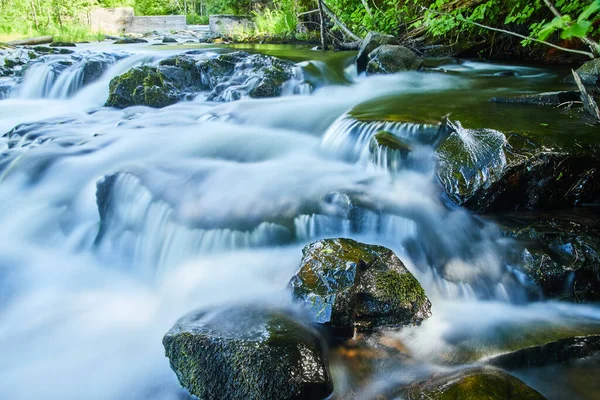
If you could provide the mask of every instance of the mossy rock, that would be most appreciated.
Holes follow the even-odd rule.
[[[486,368],[468,369],[440,377],[436,377],[428,381],[419,382],[401,390],[407,400],[510,400],[514,399],[525,400],[545,400],[544,396],[515,377],[495,368],[485,367]]]
[[[162,80],[157,67],[144,66],[134,68],[122,75],[114,78],[110,83],[109,88],[109,97],[106,105],[109,106],[123,108],[134,105],[144,105],[154,107],[164,107],[176,103],[181,97],[173,91],[171,86]]]
[[[382,45],[367,55],[369,59],[366,69],[367,74],[388,74],[406,71],[410,71],[419,69],[424,61],[413,52],[413,51],[405,47],[397,45]]]
[[[334,333],[343,336],[351,336],[354,330],[369,330],[382,326],[392,326],[420,324],[422,320],[431,316],[431,304],[420,284],[391,250],[384,247],[360,243],[350,239],[327,239],[312,243],[304,248],[303,257],[300,268],[290,282],[294,297],[307,305],[311,311],[316,322],[331,327]]]
[[[369,60],[369,54],[373,51],[380,46],[385,45],[397,45],[398,43],[397,39],[392,35],[388,35],[376,32],[369,32],[362,42],[358,53],[356,61],[357,69],[359,73],[366,71]]]
[[[286,310],[244,305],[208,311],[196,311],[179,320],[163,339],[166,354],[181,384],[192,394],[204,399],[322,399],[328,397],[334,388],[328,368],[322,340],[315,331],[294,319],[290,310]]]

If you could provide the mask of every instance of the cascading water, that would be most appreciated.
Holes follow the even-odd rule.
[[[177,399],[186,397],[164,356],[161,339],[176,319],[192,309],[230,303],[261,301],[282,304],[290,302],[287,284],[297,268],[303,246],[316,238],[344,236],[392,247],[423,284],[434,306],[432,319],[400,333],[423,365],[434,366],[440,353],[456,354],[464,344],[465,321],[478,320],[476,337],[494,342],[491,332],[508,320],[547,326],[599,323],[600,315],[597,308],[553,303],[526,304],[522,283],[503,255],[509,244],[494,225],[446,203],[436,173],[435,146],[451,133],[442,127],[398,122],[366,122],[353,119],[351,111],[359,103],[386,96],[418,96],[468,87],[473,81],[457,75],[407,73],[358,79],[351,85],[325,85],[311,94],[264,100],[243,100],[225,104],[206,103],[202,97],[165,108],[132,107],[122,110],[104,108],[110,79],[136,65],[157,59],[142,53],[112,63],[97,80],[81,85],[85,58],[59,72],[61,60],[52,57],[33,65],[16,91],[20,98],[0,100],[0,131],[8,134],[0,170],[0,398],[15,399]],[[410,143],[408,153],[385,153],[371,141],[382,129]],[[405,378],[411,374],[394,369],[381,372],[381,377]],[[468,148],[468,133],[457,131]]]

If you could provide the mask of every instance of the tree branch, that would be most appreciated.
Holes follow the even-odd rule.
[[[600,55],[600,44],[599,44],[593,40],[586,37],[581,37],[580,40],[589,47],[592,51],[592,53]],[[551,0],[543,0],[546,5],[557,18],[562,18],[561,14],[550,1]],[[567,26],[568,26],[572,25],[568,21]]]
[[[362,38],[352,32],[346,25],[341,22],[328,6],[323,0],[322,2],[324,11],[345,34],[352,39],[356,41],[361,40],[362,40]]]
[[[492,27],[462,18],[455,18],[465,22],[485,29],[503,33],[521,38],[522,39],[528,40],[546,45],[553,48],[564,51],[588,56],[590,58],[594,60],[595,56],[593,53],[580,50],[565,48],[546,41],[537,39],[506,30]],[[430,10],[425,7],[421,7],[424,11],[428,11],[439,15],[446,16],[450,16],[449,14],[441,13],[436,11]]]

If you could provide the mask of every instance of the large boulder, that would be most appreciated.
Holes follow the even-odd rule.
[[[544,296],[563,300],[578,301],[600,301],[600,237],[594,229],[576,222],[565,220],[551,219],[547,220],[536,221],[523,227],[509,228],[507,231],[508,235],[518,240],[522,247],[516,250],[517,263],[523,266],[524,271],[541,290]]]
[[[298,300],[304,302],[312,312],[316,322],[330,326],[334,333],[343,336],[351,336],[355,329],[370,330],[377,327],[420,324],[422,320],[431,316],[431,304],[420,284],[391,250],[384,247],[360,243],[350,239],[326,239],[309,244],[304,248],[301,266],[290,282],[294,297]]]
[[[366,69],[367,74],[387,74],[405,71],[415,70],[419,69],[423,62],[413,51],[405,47],[397,45],[382,45],[367,55],[369,59]]]
[[[495,368],[485,367],[466,369],[444,375],[410,385],[394,392],[394,394],[401,394],[406,400],[453,400],[457,399],[464,400],[472,399],[485,400],[510,400],[514,399],[525,400],[545,400],[544,396],[515,377]]]
[[[181,384],[192,394],[206,400],[217,399],[324,399],[334,390],[324,352],[324,346],[319,335],[310,328],[292,318],[289,310],[284,310],[246,305],[215,310],[194,312],[180,319],[165,336],[163,342],[167,357]]]
[[[123,108],[133,105],[144,105],[154,107],[163,107],[174,104],[183,98],[183,93],[177,90],[173,84],[163,76],[157,67],[143,66],[134,68],[124,74],[113,79],[110,83],[110,93],[106,105],[109,106]]]
[[[362,42],[358,53],[356,61],[357,69],[359,73],[367,71],[367,65],[369,61],[369,54],[373,51],[380,46],[385,45],[397,45],[398,43],[394,36],[390,35],[387,35],[375,32],[369,32],[365,38]]]

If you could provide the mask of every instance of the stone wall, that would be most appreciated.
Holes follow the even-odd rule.
[[[234,32],[239,29],[243,29],[252,27],[252,21],[249,17],[245,16],[223,15],[209,15],[209,25],[211,32],[218,33],[230,34]]]
[[[95,8],[90,11],[89,22],[92,31],[107,33],[142,33],[156,31],[178,30],[187,28],[186,19],[184,15],[161,16],[135,16],[133,8],[127,7],[119,8]]]

